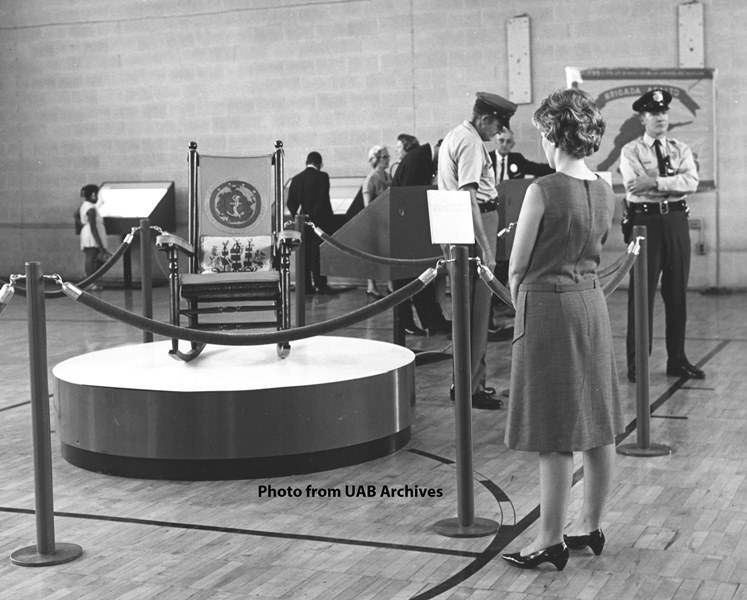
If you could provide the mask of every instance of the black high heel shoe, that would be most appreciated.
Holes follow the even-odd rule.
[[[569,550],[565,543],[560,543],[522,557],[520,552],[501,555],[501,558],[510,564],[519,568],[526,569],[533,569],[545,562],[553,564],[558,571],[562,571],[565,567],[569,558]]]
[[[564,535],[564,541],[569,548],[574,550],[589,547],[596,556],[601,555],[605,542],[605,536],[600,528],[585,535],[573,536],[568,536]]]

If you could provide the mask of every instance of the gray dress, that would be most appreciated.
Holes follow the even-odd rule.
[[[612,443],[623,427],[609,317],[605,298],[596,276],[601,250],[611,227],[615,198],[609,185],[601,179],[587,181],[557,173],[540,178],[534,183],[541,191],[545,208],[526,275],[519,288],[512,353],[512,368],[505,444],[512,449],[542,452],[585,450]]]

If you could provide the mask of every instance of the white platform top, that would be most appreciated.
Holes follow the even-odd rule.
[[[359,379],[392,371],[414,362],[415,354],[408,349],[394,344],[372,340],[330,336],[320,336],[291,342],[291,354],[284,360],[277,356],[275,344],[256,346],[226,346],[208,345],[199,357],[188,363],[176,360],[167,354],[172,345],[169,340],[145,344],[128,345],[94,352],[68,359],[56,365],[51,372],[55,378],[72,384],[129,389],[168,391],[231,391],[303,386]],[[184,351],[190,348],[189,342],[181,342],[180,348]]]

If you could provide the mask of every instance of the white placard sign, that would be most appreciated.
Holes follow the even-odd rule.
[[[464,191],[427,190],[427,195],[431,240],[433,244],[474,244],[475,240],[470,192]]]

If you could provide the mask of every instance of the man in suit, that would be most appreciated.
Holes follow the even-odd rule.
[[[555,172],[548,164],[534,162],[526,158],[520,153],[511,151],[515,144],[512,131],[507,128],[495,138],[496,146],[496,151],[491,151],[490,154],[496,176],[496,184],[509,179],[521,179],[529,177],[538,177]],[[495,326],[492,318],[487,340],[493,342],[511,340],[514,332],[513,325]],[[496,265],[495,275],[504,285],[507,281],[508,261],[501,260]],[[497,299],[493,298],[491,304],[494,310],[498,308],[500,303]],[[507,315],[513,317],[513,310],[508,310]]]
[[[333,213],[330,200],[330,183],[328,174],[321,170],[323,163],[320,153],[313,151],[307,155],[305,170],[299,173],[292,178],[288,192],[287,205],[290,212],[294,217],[299,211],[307,216],[309,220],[326,232],[333,233]],[[337,293],[328,286],[326,277],[321,275],[320,258],[320,249],[321,241],[311,227],[307,226],[304,237],[304,245],[306,257],[305,264],[305,288],[307,294],[332,294]]]
[[[527,176],[538,177],[555,172],[550,166],[544,163],[538,163],[528,160],[520,153],[511,151],[515,144],[513,137],[513,133],[507,129],[498,135],[496,139],[496,151],[490,152],[496,176],[496,182],[499,183],[507,179],[513,179],[526,178]]]

